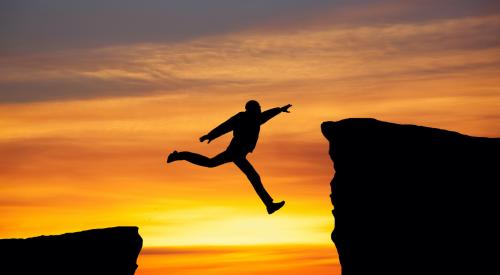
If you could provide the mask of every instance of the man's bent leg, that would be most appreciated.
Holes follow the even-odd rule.
[[[219,154],[212,158],[209,158],[205,156],[196,153],[184,151],[185,152],[174,152],[175,154],[175,160],[184,160],[199,166],[208,167],[212,168],[223,164],[232,161],[230,154],[229,154],[225,151]]]
[[[272,198],[265,189],[261,181],[261,179],[258,173],[247,159],[243,157],[240,157],[233,161],[238,167],[247,177],[251,183],[259,197],[266,206],[267,207],[273,204],[273,200]]]

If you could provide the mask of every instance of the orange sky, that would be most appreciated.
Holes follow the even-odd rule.
[[[323,11],[320,16],[297,25],[264,25],[223,34],[209,35],[178,42],[140,43],[7,56],[0,63],[0,83],[21,83],[25,86],[2,90],[6,94],[27,90],[82,94],[77,98],[56,97],[42,100],[19,100],[0,102],[0,214],[0,238],[23,237],[121,225],[139,225],[146,250],[156,247],[205,247],[201,255],[207,256],[206,246],[237,247],[239,253],[249,246],[288,247],[291,251],[305,245],[334,247],[329,238],[334,224],[331,212],[329,183],[334,173],[328,154],[328,143],[320,134],[320,122],[351,117],[372,117],[393,122],[438,127],[478,136],[500,136],[500,68],[499,15],[482,15],[374,25],[341,25],[328,22],[328,11]],[[275,199],[288,201],[283,209],[269,217],[243,174],[232,163],[211,170],[179,162],[167,165],[164,157],[173,150],[190,150],[212,156],[223,150],[231,139],[229,134],[207,145],[199,143],[198,138],[242,109],[248,99],[257,99],[265,109],[292,103],[291,114],[282,114],[262,126],[259,145],[249,158],[261,175],[265,186]],[[155,261],[149,252],[142,261],[151,269]],[[222,248],[215,260],[223,262],[229,259]],[[191,274],[187,266],[176,265],[179,274]],[[182,260],[182,253],[158,253]],[[304,248],[303,260],[316,253]],[[334,258],[327,271],[339,270]],[[266,264],[261,262],[256,265],[264,275]],[[174,267],[160,260],[165,269]],[[294,270],[307,270],[308,263]],[[280,266],[277,259],[269,268]],[[257,248],[251,253],[263,253]],[[361,8],[355,14],[364,14]]]

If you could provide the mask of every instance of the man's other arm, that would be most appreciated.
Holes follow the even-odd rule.
[[[233,130],[236,122],[241,114],[242,113],[238,113],[212,130],[206,135],[205,135],[200,138],[200,142],[202,142],[208,139],[208,143],[217,138]]]

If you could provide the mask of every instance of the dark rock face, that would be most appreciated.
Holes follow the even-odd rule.
[[[321,127],[323,133],[330,143],[330,155],[334,163],[335,175],[331,183],[335,222],[332,238],[338,250],[343,275],[392,274],[499,274],[498,254],[500,229],[497,225],[499,216],[500,192],[496,190],[500,184],[500,139],[473,137],[438,129],[409,125],[401,125],[369,119],[348,119],[336,122],[324,122]]]
[[[138,233],[138,227],[113,227],[115,228],[97,229],[54,236],[43,236],[25,239],[0,239],[0,273],[11,275],[46,274],[56,275],[82,274],[133,275],[137,267],[136,261],[142,246],[142,239]]]

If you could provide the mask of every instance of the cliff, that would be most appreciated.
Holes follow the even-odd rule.
[[[332,238],[338,250],[343,275],[391,274],[499,274],[497,255],[499,228],[496,224],[499,216],[499,193],[497,189],[500,182],[500,138],[472,137],[449,131],[412,125],[401,125],[369,119],[347,119],[336,122],[324,122],[321,127],[324,135],[330,142],[330,155],[334,163],[335,175],[331,183],[333,211],[335,222]]]
[[[113,227],[115,228],[96,229],[54,236],[42,236],[25,239],[0,239],[0,273],[11,275],[43,274],[60,275],[76,274],[129,275],[134,274],[137,267],[136,261],[142,246],[142,239],[138,233],[138,227]]]

